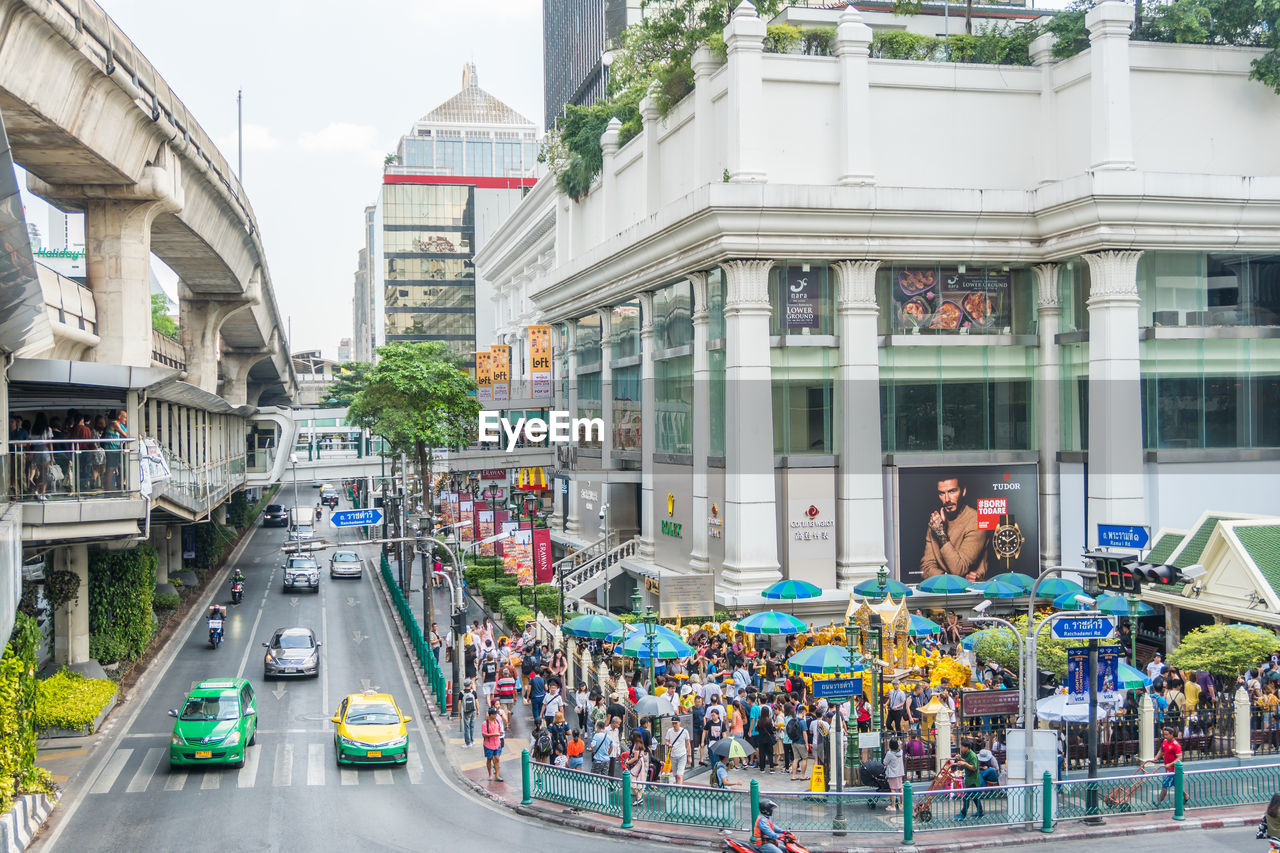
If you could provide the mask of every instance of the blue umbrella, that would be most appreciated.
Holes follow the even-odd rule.
[[[1126,597],[1109,593],[1104,593],[1097,596],[1096,609],[1107,615],[1124,616],[1134,615],[1143,616],[1155,614],[1154,608],[1144,602],[1138,601],[1134,602],[1134,610],[1130,610],[1130,602]]]
[[[808,674],[834,674],[861,671],[861,655],[857,656],[857,661],[851,661],[849,650],[845,646],[827,645],[821,645],[805,648],[791,656],[786,663],[790,671]]]
[[[1027,594],[1022,588],[997,580],[992,580],[975,586],[974,589],[978,590],[985,598],[999,599],[1023,597]]]
[[[1029,594],[1034,583],[1034,579],[1027,575],[1016,572],[1005,572],[988,579],[988,582],[993,581],[998,581],[1022,590],[1024,594]]]
[[[864,581],[853,588],[853,593],[862,597],[883,599],[887,595],[896,598],[903,598],[913,594],[911,588],[896,580],[885,578],[875,578]]]
[[[1011,633],[1008,628],[1000,627],[993,627],[980,630],[970,634],[961,640],[961,647],[968,649],[972,649],[976,642],[987,637],[992,636],[998,633],[1004,634],[1008,638]]]
[[[1075,597],[1078,593],[1068,593],[1055,598],[1051,605],[1056,609],[1063,610],[1082,610],[1089,609],[1088,605],[1083,604],[1077,601]]]
[[[595,638],[606,638],[620,630],[622,624],[614,618],[595,614],[585,614],[569,620],[562,627],[563,633],[576,637]]]
[[[1077,583],[1062,578],[1052,577],[1041,581],[1036,591],[1037,598],[1051,598],[1055,599],[1059,597],[1080,594],[1084,593],[1083,587]]]
[[[949,574],[940,574],[929,578],[918,584],[916,588],[919,592],[948,595],[966,593],[971,587],[971,582],[960,576]]]
[[[928,635],[940,633],[942,629],[938,624],[927,618],[913,613],[910,618],[909,634],[913,636]]]
[[[607,637],[610,641],[616,642],[628,639],[636,633],[644,635],[646,627],[641,623],[622,623],[619,628]],[[671,628],[659,624],[654,626],[654,631],[657,636],[683,643],[683,637]]]
[[[1122,661],[1118,665],[1118,676],[1121,687],[1126,688],[1150,687],[1153,681],[1147,674]]]
[[[769,599],[782,599],[789,600],[814,598],[823,595],[822,589],[810,583],[798,580],[781,580],[767,587],[761,593],[762,597]]]

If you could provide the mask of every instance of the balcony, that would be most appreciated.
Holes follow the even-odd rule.
[[[10,441],[4,464],[8,493],[12,501],[23,503],[23,540],[29,543],[91,538],[133,537],[140,534],[147,516],[147,500],[144,494],[144,478],[137,439],[95,439],[86,440]]]

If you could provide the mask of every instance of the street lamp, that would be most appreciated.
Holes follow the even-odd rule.
[[[298,505],[297,480],[296,471],[296,467],[298,460],[297,452],[291,452],[290,456],[290,460],[292,468],[294,500],[293,505],[295,509]],[[290,513],[290,524],[292,524],[292,519],[293,511],[291,508]]]
[[[633,612],[636,617],[640,618],[644,627],[648,652],[648,667],[649,671],[648,690],[652,692],[655,686],[655,652],[657,617],[651,606],[647,606],[642,612],[641,607],[641,594],[638,586],[632,593]]]

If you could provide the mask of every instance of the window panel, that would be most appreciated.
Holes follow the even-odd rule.
[[[654,346],[657,352],[692,343],[693,337],[692,314],[692,288],[688,281],[682,281],[657,290],[653,294],[653,308]]]
[[[618,359],[640,354],[639,330],[641,321],[639,299],[632,299],[611,309],[610,315],[611,341],[611,358]]]
[[[623,451],[641,451],[641,427],[642,423],[640,365],[630,367],[614,369],[611,374],[613,415],[613,449]]]
[[[692,406],[693,396],[692,356],[683,356],[655,362],[655,448],[657,452],[688,454],[692,452]]]

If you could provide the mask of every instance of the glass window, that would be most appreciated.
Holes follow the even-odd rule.
[[[881,324],[881,330],[896,334],[1034,334],[1034,286],[1029,269],[969,264],[947,265],[924,262],[891,265],[886,275],[878,275],[878,293],[881,313],[889,315]]]
[[[725,321],[724,314],[725,292],[725,277],[722,269],[718,267],[708,273],[707,293],[708,305],[708,341],[723,340],[725,336]]]
[[[384,258],[386,280],[404,282],[449,281],[474,281],[475,275],[471,258],[450,258],[394,257],[388,256]]]
[[[655,448],[657,452],[687,454],[692,453],[692,409],[693,393],[692,356],[681,356],[655,362]]]
[[[603,418],[603,411],[601,401],[602,386],[600,372],[579,373],[577,380],[579,417],[590,418]],[[599,448],[601,444],[593,432],[590,440],[580,442],[580,446],[585,447]]]
[[[639,329],[641,320],[640,313],[640,304],[638,299],[633,299],[611,309],[610,319],[611,351],[611,359],[623,358],[640,354]]]
[[[654,347],[657,352],[692,343],[693,331],[691,315],[692,311],[692,289],[689,281],[682,281],[654,291],[652,299],[653,305]]]
[[[390,310],[398,308],[423,308],[427,307],[469,309],[474,309],[475,305],[474,287],[470,285],[410,286],[398,285],[384,289],[386,307]]]
[[[1280,325],[1280,254],[1258,255],[1239,253],[1174,252],[1153,251],[1143,253],[1138,265],[1138,282],[1142,305],[1142,323],[1144,327],[1171,326],[1261,326]]]
[[[1059,333],[1085,331],[1089,330],[1089,316],[1086,303],[1088,298],[1090,278],[1088,264],[1082,258],[1076,258],[1059,265],[1058,276],[1059,299],[1061,308]]]
[[[431,138],[407,137],[403,140],[401,163],[405,166],[412,168],[433,168],[434,162],[432,142]]]
[[[499,176],[510,176],[519,175],[523,170],[521,158],[521,144],[519,140],[509,139],[498,139],[494,141],[495,163],[495,173]]]
[[[598,314],[593,313],[578,320],[576,324],[576,342],[578,355],[577,362],[579,370],[598,368],[601,363],[601,347],[600,318]]]
[[[446,225],[474,227],[473,188],[468,186],[394,184],[383,187],[383,225]]]
[[[640,364],[625,368],[616,368],[611,371],[613,406],[613,450],[641,451],[641,427],[642,426]]]
[[[709,456],[723,456],[725,452],[725,378],[726,374],[725,363],[725,352],[722,348],[708,351],[709,384],[708,395],[710,407],[710,441]]]
[[[428,227],[420,229],[400,230],[385,229],[383,237],[383,248],[385,253],[405,253],[434,255],[463,254],[470,256],[472,252],[472,231],[448,231],[434,230]]]
[[[777,263],[770,273],[770,295],[773,308],[770,330],[772,335],[834,335],[833,302],[829,267],[824,263],[795,261]]]
[[[491,141],[487,139],[477,140],[466,140],[467,174],[474,176],[493,176],[493,146]]]
[[[436,151],[438,165],[445,174],[454,175],[465,175],[463,159],[463,145],[461,139],[452,139],[442,138],[437,140]]]
[[[1058,389],[1060,408],[1060,448],[1065,451],[1083,451],[1088,449],[1088,399],[1089,345],[1087,341],[1059,346],[1060,378]]]
[[[773,411],[774,448],[776,454],[834,454],[834,438],[832,433],[833,355],[827,348],[813,348],[772,349]]]

